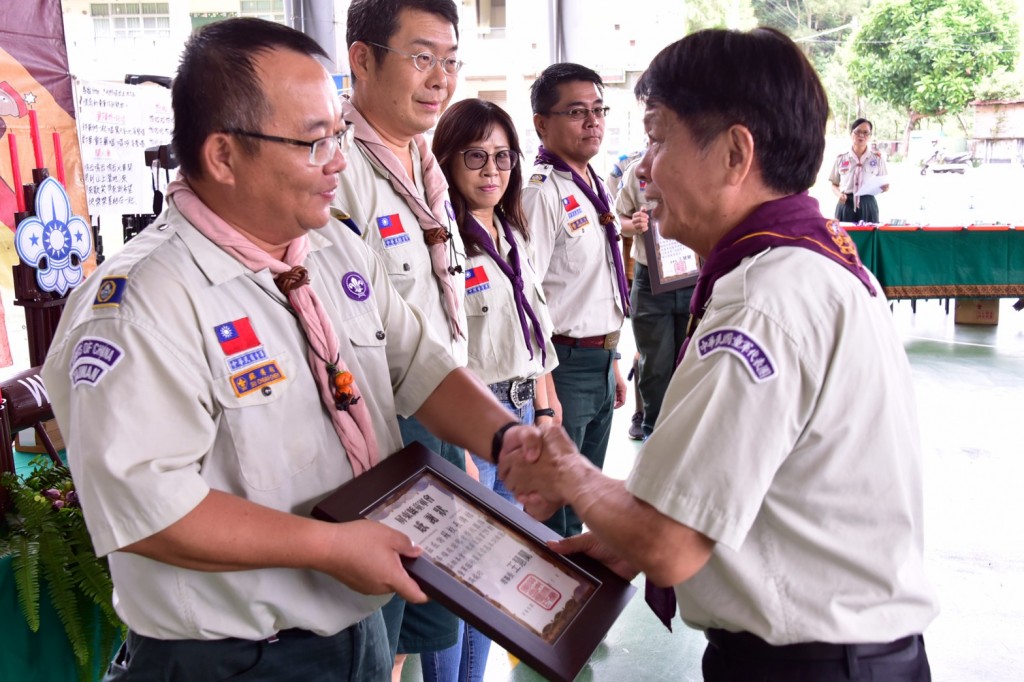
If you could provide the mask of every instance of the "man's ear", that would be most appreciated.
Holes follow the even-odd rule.
[[[727,165],[726,182],[731,185],[740,185],[748,177],[755,161],[755,154],[754,141],[749,129],[742,125],[734,124],[724,134],[727,155]]]
[[[356,41],[350,46],[348,51],[350,68],[355,79],[366,81],[369,77],[370,69],[376,66],[375,58],[372,51],[371,47],[362,41]]]
[[[242,151],[239,147],[237,140],[227,133],[213,133],[206,138],[200,150],[200,164],[204,177],[220,184],[232,186],[236,183],[235,170],[235,165]]]
[[[533,114],[533,121],[536,133],[543,143],[545,135],[548,121],[546,117],[540,114]]]

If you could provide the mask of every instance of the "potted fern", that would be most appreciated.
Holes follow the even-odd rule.
[[[40,625],[40,602],[45,584],[75,657],[79,681],[96,679],[97,667],[105,663],[111,651],[124,635],[124,627],[112,607],[112,585],[106,560],[95,556],[69,470],[64,465],[55,465],[45,456],[32,461],[32,468],[26,476],[7,473],[0,475],[0,485],[9,492],[12,508],[0,518],[0,557],[10,555],[21,612],[30,630],[37,633]]]

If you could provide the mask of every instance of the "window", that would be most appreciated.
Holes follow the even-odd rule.
[[[97,40],[112,40],[117,43],[138,38],[156,39],[170,37],[169,2],[112,2],[110,3],[94,3],[90,6],[94,27],[94,34]]]
[[[284,24],[285,18],[284,0],[241,0],[240,5],[240,16],[260,18]]]

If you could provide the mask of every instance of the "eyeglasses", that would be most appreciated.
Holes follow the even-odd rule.
[[[497,169],[501,171],[510,171],[517,163],[519,155],[516,151],[509,149],[497,151],[492,155],[482,149],[474,148],[461,151],[466,168],[470,170],[480,170],[486,166],[489,158],[493,157]]]
[[[456,75],[465,63],[455,58],[441,58],[427,51],[415,54],[406,52],[384,45],[367,41],[367,44],[375,46],[401,55],[412,59],[416,69],[422,72],[427,72],[433,69],[437,62],[441,64],[443,72],[449,75]]]
[[[592,109],[583,107],[576,107],[563,111],[551,111],[550,114],[554,115],[565,116],[573,121],[581,121],[586,119],[591,114],[598,119],[604,119],[611,107],[605,106],[603,107],[597,107]]]
[[[328,136],[314,140],[310,142],[237,129],[228,129],[223,132],[262,140],[281,143],[309,148],[309,164],[313,166],[322,167],[331,161],[339,149],[345,154],[349,152],[352,126],[348,126],[344,131]]]

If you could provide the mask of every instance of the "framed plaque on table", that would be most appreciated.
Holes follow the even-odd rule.
[[[636,588],[602,564],[584,555],[561,556],[547,547],[545,541],[559,539],[558,535],[419,443],[413,443],[339,489],[316,506],[312,515],[323,520],[339,522],[372,519],[404,533],[425,550],[418,559],[402,558],[404,566],[426,594],[453,611],[538,672],[552,680],[568,682],[576,677],[632,596]]]
[[[646,249],[652,292],[658,294],[688,286],[693,286],[696,282],[700,266],[698,257],[693,250],[676,241],[662,237],[658,229],[657,222],[652,220],[649,224],[649,229],[643,233],[644,245]]]

